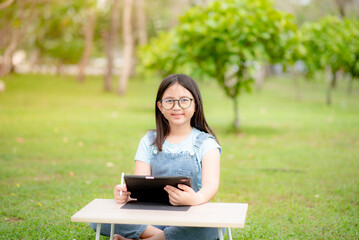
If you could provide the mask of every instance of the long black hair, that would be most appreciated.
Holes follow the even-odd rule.
[[[157,94],[155,103],[156,131],[156,137],[153,143],[158,149],[160,151],[162,151],[162,146],[166,138],[170,132],[170,128],[168,120],[165,118],[157,106],[157,103],[161,100],[165,90],[171,86],[176,83],[180,84],[183,87],[190,91],[194,98],[195,106],[195,111],[190,123],[192,127],[196,128],[201,131],[208,133],[214,136],[217,142],[219,142],[215,134],[211,128],[210,128],[205,119],[201,94],[197,84],[192,78],[184,74],[173,74],[164,78],[159,86]]]

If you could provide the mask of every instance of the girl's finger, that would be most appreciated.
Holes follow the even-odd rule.
[[[178,188],[184,191],[189,192],[194,189],[192,189],[192,188],[186,185],[182,184],[178,184]]]
[[[171,189],[170,187],[168,191],[167,191],[169,195],[173,196],[171,197],[179,198],[180,194],[180,190],[176,189],[178,188],[173,188],[173,186]]]
[[[171,204],[171,205],[176,206],[178,205],[178,203],[177,199],[173,198],[174,197],[169,196],[169,200]]]

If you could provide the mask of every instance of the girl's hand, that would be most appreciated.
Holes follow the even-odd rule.
[[[123,185],[119,184],[114,187],[114,197],[117,203],[122,204],[126,203],[129,199],[129,197],[131,193],[127,191],[127,188],[125,184]],[[122,194],[121,196],[121,192],[122,190]]]
[[[168,192],[170,203],[175,206],[186,205],[197,205],[201,203],[199,194],[195,192],[192,188],[186,185],[180,184],[179,183],[178,188],[176,188],[172,186],[168,185],[163,189]]]

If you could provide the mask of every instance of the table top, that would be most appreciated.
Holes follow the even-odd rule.
[[[145,224],[171,226],[211,227],[220,227],[243,228],[244,226],[248,205],[245,203],[208,203],[196,206],[181,206],[181,207],[144,203],[137,203],[117,204],[114,199],[95,199],[80,210],[71,217],[71,221],[76,222],[112,223],[119,224]]]

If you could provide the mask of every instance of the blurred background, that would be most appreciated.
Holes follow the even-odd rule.
[[[354,78],[358,76],[358,60],[357,25],[359,13],[359,0],[278,0],[271,3],[267,1],[221,1],[217,4],[210,0],[180,0],[176,1],[164,0],[81,0],[75,1],[17,0],[1,0],[0,8],[0,78],[8,74],[15,73],[71,74],[76,75],[79,82],[85,81],[87,75],[100,75],[104,77],[103,88],[107,91],[114,91],[124,95],[129,78],[139,74],[143,76],[145,70],[152,69],[163,75],[179,69],[188,74],[199,73],[203,79],[205,75],[221,81],[210,72],[216,68],[195,71],[196,64],[183,64],[191,61],[200,64],[215,64],[211,59],[204,59],[213,54],[207,50],[215,44],[216,39],[226,41],[227,47],[226,52],[221,53],[224,59],[216,63],[223,65],[222,74],[225,78],[237,71],[245,70],[249,76],[242,72],[237,74],[239,78],[255,78],[258,86],[270,73],[281,73],[289,67],[303,74],[311,74],[315,71],[331,68],[330,72]],[[351,56],[341,56],[340,51],[349,49]],[[189,43],[194,44],[195,52],[187,47]],[[237,68],[242,63],[249,65],[244,68]],[[227,30],[232,28],[237,29],[236,34]],[[201,41],[197,42],[195,37],[201,37]],[[247,6],[243,7],[240,2],[244,2]],[[212,36],[216,31],[219,36]],[[170,58],[174,63],[168,64]],[[199,63],[197,58],[204,60]]]
[[[221,157],[221,186],[213,202],[248,202],[249,206],[245,229],[233,229],[234,239],[358,239],[359,200],[359,100],[359,0],[175,0],[0,0],[0,239],[93,239],[95,235],[87,223],[71,223],[70,216],[95,198],[113,198],[113,187],[120,182],[120,173],[133,174],[134,158],[139,141],[148,130],[155,127],[154,115],[155,95],[160,82],[167,74],[184,73],[193,77],[200,86],[207,120],[212,129],[216,132],[223,150]]]

